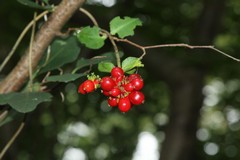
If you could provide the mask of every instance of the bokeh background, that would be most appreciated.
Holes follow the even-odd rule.
[[[114,160],[223,160],[240,160],[240,88],[239,63],[228,58],[210,49],[175,48],[149,49],[143,60],[145,67],[138,70],[144,79],[145,85],[143,91],[146,97],[145,103],[124,114],[115,109],[107,108],[105,98],[97,92],[82,96],[77,93],[77,87],[85,79],[83,78],[73,83],[53,85],[51,92],[54,96],[52,103],[44,103],[36,110],[28,115],[26,126],[4,158],[8,160]],[[102,28],[109,29],[109,21],[116,16],[127,16],[140,18],[143,22],[143,27],[138,27],[134,36],[129,39],[143,46],[147,45],[181,43],[196,45],[213,45],[217,48],[233,56],[240,58],[239,52],[240,48],[240,24],[239,20],[240,14],[240,0],[234,0],[104,0],[88,0],[83,7],[92,13]],[[4,60],[22,30],[32,18],[35,10],[22,5],[15,0],[6,1],[0,0],[0,63]],[[17,119],[0,128],[0,147],[3,148],[18,126],[21,119]],[[24,39],[11,61],[0,75],[4,77],[16,63],[24,52],[29,43],[30,33]],[[67,25],[65,29],[69,27],[79,27],[91,24],[90,20],[78,11]],[[103,49],[95,51],[82,47],[80,57],[89,58],[113,49],[108,42]],[[118,43],[119,47],[124,52],[124,56],[141,56],[141,51],[128,44]],[[66,101],[62,102],[60,92],[64,94]],[[49,3],[59,4],[58,0]],[[72,68],[71,64],[65,68]],[[92,71],[97,71],[95,66]]]

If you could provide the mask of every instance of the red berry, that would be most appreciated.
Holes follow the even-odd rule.
[[[79,86],[78,91],[78,92],[82,94],[86,94],[87,93],[83,88],[83,83]]]
[[[109,94],[114,97],[116,97],[120,95],[121,94],[121,90],[118,88],[113,88],[113,89],[109,91]]]
[[[109,91],[102,90],[102,93],[106,96],[110,96]]]
[[[115,83],[111,77],[103,77],[101,81],[101,88],[106,91],[109,91],[114,88],[115,84]]]
[[[118,99],[114,97],[110,97],[109,96],[108,101],[109,106],[114,107],[118,105]]]
[[[124,76],[121,76],[113,78],[114,82],[115,80],[116,85],[120,85],[124,78]]]
[[[124,85],[124,90],[128,92],[132,92],[134,89],[134,87],[132,83],[128,83]]]
[[[128,77],[129,81],[131,81],[136,78],[140,78],[142,77],[138,74],[133,74],[129,75],[129,79]]]
[[[126,112],[130,110],[131,108],[131,103],[128,97],[129,96],[122,98],[119,99],[118,107],[121,112]]]
[[[142,79],[140,78],[136,78],[134,79],[130,82],[134,87],[135,90],[139,90],[142,89],[142,88],[144,84]]]
[[[114,67],[111,71],[111,76],[115,78],[120,77],[124,75],[124,72],[122,68],[118,67]]]
[[[94,82],[90,80],[85,80],[87,81],[84,81],[82,85],[83,85],[82,88],[86,93],[87,93],[91,92],[95,90],[95,86]]]
[[[132,104],[137,105],[139,105],[143,103],[145,98],[144,94],[142,92],[138,91],[134,91],[129,94],[129,98]]]

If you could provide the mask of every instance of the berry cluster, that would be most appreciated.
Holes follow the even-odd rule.
[[[114,67],[111,71],[111,76],[107,76],[102,78],[100,78],[97,76],[89,76],[88,79],[81,84],[78,89],[78,92],[84,94],[91,92],[97,89],[97,88],[101,88],[104,95],[108,97],[108,102],[109,106],[114,107],[118,106],[119,110],[122,112],[126,112],[130,110],[133,104],[134,105],[139,105],[143,103],[145,98],[143,93],[140,91],[142,88],[144,84],[143,80],[139,74],[132,74],[128,76],[124,75],[124,71],[119,67]]]

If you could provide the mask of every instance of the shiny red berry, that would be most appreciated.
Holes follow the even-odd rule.
[[[113,78],[114,82],[115,80],[116,85],[121,85],[122,82],[124,78],[124,76],[121,76]]]
[[[118,107],[121,112],[126,112],[130,110],[131,108],[131,103],[128,97],[129,96],[122,98],[120,98],[118,103]]]
[[[143,93],[139,91],[134,91],[129,94],[129,98],[132,104],[136,105],[140,105],[140,104],[144,103],[145,97]]]
[[[124,72],[122,68],[118,67],[114,67],[111,71],[111,76],[114,78],[120,77],[124,75]]]
[[[89,93],[95,90],[95,86],[94,82],[90,80],[85,80],[87,81],[84,81],[82,85],[83,85],[82,88],[86,93]]]
[[[124,85],[124,90],[128,92],[132,92],[134,89],[134,85],[132,83],[128,83]]]
[[[102,93],[106,96],[110,96],[109,91],[102,90]]]
[[[88,93],[83,89],[83,83],[79,86],[78,91],[78,93],[84,94]]]
[[[133,74],[129,75],[129,79],[128,77],[129,81],[131,81],[136,78],[140,78],[142,77],[138,74]]]
[[[121,90],[118,88],[113,88],[113,89],[109,91],[109,94],[114,97],[116,97],[120,95],[121,94]]]
[[[106,91],[111,91],[109,90],[113,89],[116,84],[115,83],[111,77],[103,77],[101,81],[101,85],[100,83],[102,89]]]
[[[109,97],[108,100],[108,102],[109,106],[114,107],[116,107],[118,104],[118,98],[113,97]]]
[[[143,78],[137,78],[133,79],[130,83],[133,85],[135,90],[139,90],[142,89],[142,88],[144,84],[143,80],[141,79]]]

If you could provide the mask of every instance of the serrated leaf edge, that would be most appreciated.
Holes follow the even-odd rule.
[[[126,20],[124,19],[129,18],[135,21],[131,21],[126,24],[118,29],[119,30],[114,32],[112,30],[109,32],[113,35],[118,34],[119,36],[121,38],[127,37],[126,36],[122,37],[119,35],[118,32],[120,30],[127,25],[136,21],[138,22],[133,29],[133,30],[138,26],[142,26],[142,22],[137,18],[133,18],[126,16],[122,18],[119,16],[115,17],[110,23],[110,27],[112,22],[112,21],[118,18],[121,20]],[[134,35],[132,34],[134,34],[134,30],[133,33],[127,36]]]

